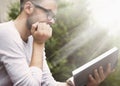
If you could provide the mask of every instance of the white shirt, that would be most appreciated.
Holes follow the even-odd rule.
[[[34,67],[29,67],[30,61],[31,61],[32,49],[32,41],[33,39],[31,35],[29,38],[28,43],[26,43],[21,39],[20,35],[14,25],[14,23],[15,22],[12,21],[8,22],[0,24],[0,86],[56,86],[56,82],[52,76],[52,75],[47,64],[45,54],[44,52],[43,69],[42,71],[40,68],[33,66]]]

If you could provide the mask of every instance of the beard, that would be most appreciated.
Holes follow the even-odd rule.
[[[28,19],[27,18],[26,25],[29,30],[31,30],[32,26],[31,21]]]
[[[38,18],[33,14],[35,13],[32,14],[28,17],[26,21],[26,25],[29,30],[31,30],[33,24],[37,22],[38,22]]]
[[[28,17],[27,22],[26,20],[26,25],[29,30],[31,30],[32,26],[32,24],[34,24],[35,23],[31,17]]]
[[[36,15],[34,11],[33,14],[29,15],[26,21],[26,25],[29,30],[31,30],[33,24],[37,22],[39,22],[43,23],[44,22],[45,23],[46,22],[46,18],[42,18],[45,16],[41,17],[40,15]]]

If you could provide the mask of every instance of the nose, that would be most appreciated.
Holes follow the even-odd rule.
[[[49,20],[48,19],[48,24],[54,24],[55,22],[55,20],[53,19]]]

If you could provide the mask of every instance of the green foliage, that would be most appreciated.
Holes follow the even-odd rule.
[[[9,10],[8,15],[9,15],[8,18],[9,20],[14,19],[12,20],[16,19],[16,18],[18,15],[20,11],[19,6],[20,8],[20,3],[16,2],[14,3],[12,3]]]
[[[55,80],[64,81],[71,76],[71,71],[74,69],[75,65],[76,64],[70,64],[68,60],[68,57],[64,57],[64,55],[61,55],[60,50],[65,44],[69,43],[69,41],[71,41],[76,34],[73,34],[76,29],[77,26],[81,25],[85,22],[87,18],[85,17],[88,17],[84,15],[83,17],[79,17],[80,15],[76,13],[77,11],[72,8],[69,4],[65,5],[60,5],[63,4],[63,2],[59,3],[60,6],[59,10],[58,11],[56,24],[55,24],[51,27],[53,27],[53,37],[49,40],[48,41],[46,44],[46,53],[49,65],[54,77],[57,79]],[[61,6],[63,6],[65,7],[61,7]],[[82,16],[82,13],[81,14]]]

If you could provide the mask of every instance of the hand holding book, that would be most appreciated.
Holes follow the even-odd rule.
[[[99,84],[105,80],[109,74],[113,72],[113,70],[111,68],[111,64],[109,63],[107,67],[106,71],[103,71],[103,67],[101,65],[98,70],[96,68],[94,71],[94,75],[93,77],[90,73],[89,77],[89,81],[86,86],[99,86]]]
[[[114,71],[111,69],[111,65],[110,62],[107,66],[107,67],[106,71],[104,71],[102,66],[100,66],[98,70],[96,68],[94,71],[94,75],[89,74],[88,79],[89,77],[88,81],[89,80],[87,84],[83,86],[99,86],[101,82],[102,82],[106,79],[108,75],[112,73]],[[75,86],[73,79],[73,77],[72,77],[67,80],[68,86]],[[81,84],[81,86],[82,86],[82,85]]]
[[[84,85],[91,86],[98,86],[110,73],[114,70],[117,65],[118,61],[118,48],[115,47],[111,49],[99,56],[92,60],[80,67],[76,69],[72,72],[73,74],[73,80],[74,84],[72,85],[79,86],[86,86]]]

